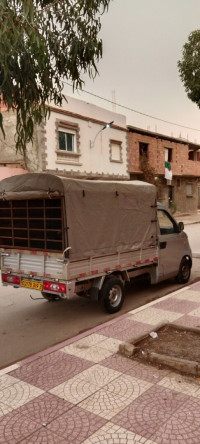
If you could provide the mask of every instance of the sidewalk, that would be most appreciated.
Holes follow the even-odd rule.
[[[167,444],[200,444],[199,426],[200,422],[200,383],[198,379],[183,376],[170,370],[160,370],[152,366],[145,365],[118,354],[119,344],[132,339],[148,329],[152,329],[161,322],[166,321],[183,325],[200,327],[200,281],[119,317],[65,342],[0,371],[0,443],[47,444]]]
[[[175,218],[177,222],[181,221],[185,224],[184,225],[196,223],[200,223],[200,211],[197,211],[199,212],[188,214],[176,214],[175,212],[174,218]]]

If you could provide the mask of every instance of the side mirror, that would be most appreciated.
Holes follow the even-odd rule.
[[[178,225],[178,227],[180,232],[184,230],[184,223],[183,222],[179,222]]]

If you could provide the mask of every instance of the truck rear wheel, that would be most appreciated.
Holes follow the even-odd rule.
[[[124,301],[125,293],[124,286],[121,280],[118,278],[113,277],[113,278],[108,279],[104,282],[101,293],[101,300],[102,304],[108,313],[114,313],[120,310],[121,307]]]
[[[176,281],[181,284],[187,283],[190,277],[191,269],[191,263],[189,257],[184,257],[181,261],[179,269],[179,272],[177,276],[176,277]]]

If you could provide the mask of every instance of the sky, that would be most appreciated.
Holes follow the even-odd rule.
[[[187,139],[192,142],[200,143],[200,109],[187,96],[180,78],[177,65],[177,61],[181,59],[183,46],[191,32],[200,28],[200,0],[111,0],[108,12],[104,13],[101,19],[102,26],[100,36],[103,42],[103,56],[98,65],[99,75],[93,80],[87,76],[83,77],[85,84],[83,88],[85,92],[75,92],[74,97],[124,115],[127,117],[127,124],[147,130],[179,138]],[[65,95],[73,96],[73,92],[70,86],[65,85]]]

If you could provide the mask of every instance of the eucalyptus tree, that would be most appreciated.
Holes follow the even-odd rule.
[[[187,41],[183,46],[182,59],[178,61],[178,67],[181,79],[185,88],[188,98],[194,102],[200,109],[200,30],[196,30],[191,33],[190,34]]]
[[[27,143],[33,140],[34,125],[41,123],[42,119],[48,118],[49,112],[48,104],[53,101],[55,105],[62,106],[63,98],[63,78],[71,82],[74,88],[81,88],[83,83],[83,74],[87,72],[89,76],[94,78],[98,71],[97,64],[102,55],[102,41],[99,37],[99,32],[101,28],[101,16],[108,8],[110,0],[57,0],[53,1],[45,0],[0,0],[0,100],[8,109],[16,111],[16,149],[22,152],[26,150]],[[0,128],[5,137],[3,114],[0,112]]]

